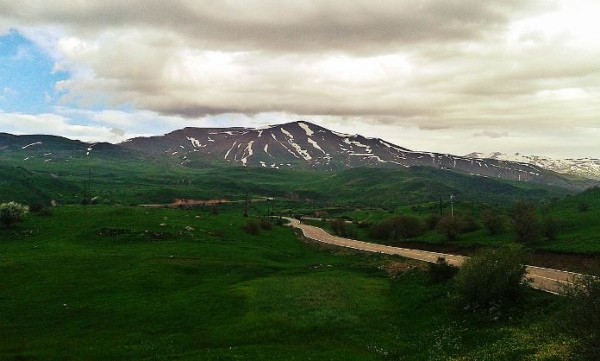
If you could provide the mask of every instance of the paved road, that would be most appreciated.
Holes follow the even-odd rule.
[[[460,266],[464,260],[469,257],[421,250],[410,249],[383,245],[359,241],[336,236],[330,234],[318,227],[302,224],[297,219],[285,218],[290,222],[290,226],[300,229],[305,237],[312,240],[324,243],[341,246],[353,249],[364,251],[396,255],[432,263],[435,263],[439,257],[443,257],[452,265]],[[560,270],[544,268],[533,266],[527,266],[527,277],[532,280],[531,285],[533,287],[550,293],[557,294],[562,286],[566,284],[570,284],[574,277],[580,276],[578,274]]]

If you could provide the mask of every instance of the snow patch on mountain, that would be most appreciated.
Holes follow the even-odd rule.
[[[22,147],[21,149],[25,149],[29,147],[37,145],[41,145],[43,143],[41,142],[36,142],[29,144]]]
[[[306,123],[300,122],[298,124],[306,133],[307,137],[311,137],[314,133]]]
[[[281,132],[288,136],[288,142],[304,160],[311,160],[312,158],[308,152],[308,151],[303,149],[295,142],[294,141],[294,136],[289,132],[283,128],[281,128]]]
[[[469,158],[490,159],[494,160],[512,162],[517,162],[522,165],[529,164],[539,168],[546,169],[558,173],[579,176],[591,179],[600,180],[600,159],[588,157],[575,159],[571,158],[567,159],[555,159],[543,156],[531,155],[526,155],[518,153],[511,154],[507,154],[499,152],[487,153],[482,153],[474,152],[465,156]]]
[[[201,143],[196,139],[192,137],[186,137],[191,143],[194,148],[198,148],[201,147]]]
[[[253,154],[253,150],[252,148],[254,141],[250,141],[247,146],[244,150],[243,156],[241,160],[241,161],[245,167],[246,167],[248,158],[252,156]]]
[[[318,143],[311,138],[308,138],[308,142],[315,148],[319,150],[324,154],[326,154],[326,152],[320,147]]]
[[[226,161],[230,153],[235,146],[237,142],[238,141],[234,141],[234,142],[231,147],[227,152],[224,157],[224,158]]]

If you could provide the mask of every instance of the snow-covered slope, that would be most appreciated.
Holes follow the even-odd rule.
[[[540,168],[546,169],[558,173],[578,176],[596,180],[600,180],[600,159],[590,157],[574,159],[555,159],[543,156],[529,155],[524,155],[519,153],[511,154],[506,154],[498,152],[488,154],[482,153],[473,153],[466,155],[466,157],[484,159],[489,159],[515,162],[528,163]]]
[[[338,133],[307,122],[294,122],[256,129],[248,128],[185,128],[162,136],[130,139],[120,145],[136,150],[177,159],[184,166],[194,166],[209,162],[269,168],[298,168],[328,171],[356,167],[406,167],[423,166],[486,177],[528,182],[562,185],[565,180],[555,174],[543,170],[536,166],[523,162],[511,162],[495,159],[484,159],[410,150],[385,141],[381,139]]]

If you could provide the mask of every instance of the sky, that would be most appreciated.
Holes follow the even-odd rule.
[[[102,1],[80,0],[0,0],[0,132],[19,134],[54,134],[82,140],[119,142],[135,136],[159,135],[185,127],[258,127],[301,120],[311,122],[336,131],[381,138],[410,149],[462,155],[473,152],[542,155],[557,158],[600,157],[600,20],[599,0],[392,0],[186,0]]]

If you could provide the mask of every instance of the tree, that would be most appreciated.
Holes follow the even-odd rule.
[[[562,292],[570,302],[569,312],[565,324],[566,328],[577,340],[577,344],[574,349],[575,359],[582,360],[600,360],[600,266],[599,269],[593,271],[594,275],[583,275],[575,278],[572,285],[567,286],[563,288]]]
[[[538,222],[534,205],[530,203],[516,202],[511,209],[509,215],[511,219],[513,228],[516,234],[516,241],[524,243],[529,243],[535,241],[538,236]]]
[[[459,217],[453,217],[449,215],[444,215],[438,222],[437,227],[437,231],[445,236],[447,241],[454,241],[458,235],[462,232],[462,225],[461,221]]]
[[[403,239],[416,237],[422,235],[425,231],[423,223],[418,217],[402,215],[389,218],[372,226],[369,233],[373,237],[378,239],[394,241],[399,241]]]
[[[330,225],[332,229],[334,234],[339,236],[346,237],[354,237],[355,235],[354,231],[351,227],[351,224],[346,221],[347,220],[341,219],[335,219],[330,222]]]
[[[428,274],[431,282],[436,283],[441,283],[449,280],[453,278],[458,271],[458,267],[455,266],[448,263],[444,257],[438,257],[436,263],[428,263]]]
[[[555,240],[559,229],[559,227],[558,223],[554,217],[550,216],[546,216],[543,220],[542,227],[542,235],[549,241],[551,241]]]
[[[526,273],[526,265],[528,256],[521,245],[511,245],[495,249],[487,249],[480,251],[465,261],[460,269],[456,278],[456,283],[461,302],[465,305],[475,309],[488,310],[492,308],[501,306],[511,301],[518,299],[524,287],[524,277]]]
[[[4,223],[5,228],[10,228],[20,221],[27,214],[29,210],[27,206],[14,202],[10,202],[1,204],[0,205],[0,222]]]
[[[499,214],[497,210],[493,208],[488,208],[482,212],[482,216],[481,216],[484,227],[485,227],[490,235],[494,235],[502,233],[505,229],[505,220],[503,216]]]

